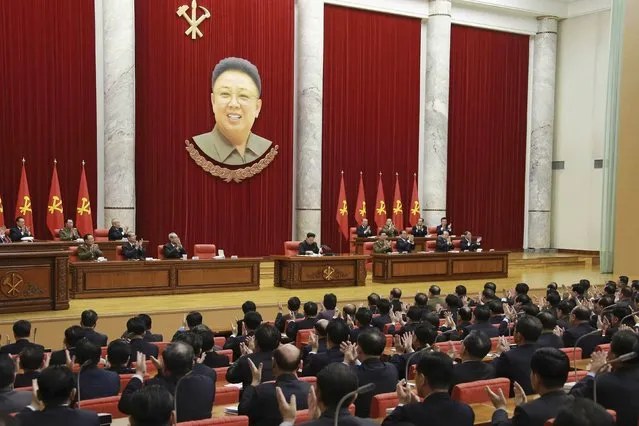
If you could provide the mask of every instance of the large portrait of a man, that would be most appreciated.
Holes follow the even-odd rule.
[[[254,162],[264,155],[272,145],[271,141],[252,133],[252,128],[255,121],[259,116],[262,107],[261,92],[261,79],[257,67],[247,60],[241,58],[229,57],[220,61],[214,68],[212,74],[212,84],[211,103],[216,123],[212,131],[192,137],[199,149],[215,162],[231,166],[243,166]]]

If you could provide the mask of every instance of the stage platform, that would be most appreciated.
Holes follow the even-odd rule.
[[[273,320],[277,312],[277,303],[281,301],[286,308],[286,300],[294,294],[303,300],[321,300],[324,293],[333,292],[338,296],[338,305],[364,302],[368,294],[375,292],[381,295],[387,295],[393,286],[401,288],[408,303],[417,291],[427,292],[430,282],[405,283],[393,285],[373,283],[369,271],[365,286],[356,287],[322,288],[293,290],[275,287],[273,283],[273,262],[262,262],[260,277],[260,290],[176,295],[129,297],[127,298],[71,299],[69,310],[0,315],[0,333],[4,344],[7,336],[11,336],[11,324],[18,319],[29,319],[37,329],[37,342],[56,349],[61,347],[64,329],[79,322],[80,313],[85,309],[95,309],[99,315],[98,329],[113,338],[119,337],[124,330],[127,319],[138,313],[144,312],[153,316],[153,332],[163,334],[167,340],[181,324],[185,313],[191,310],[202,311],[204,322],[218,331],[230,330],[230,324],[233,319],[242,315],[240,307],[245,300],[254,300],[265,320]],[[526,282],[541,295],[549,281],[569,285],[583,278],[589,279],[593,284],[597,285],[614,278],[610,275],[599,274],[597,255],[563,253],[543,254],[510,253],[509,258],[509,278],[493,279],[499,291],[512,287],[519,282]],[[436,283],[446,294],[453,291],[456,285],[463,284],[467,287],[469,295],[477,296],[487,279],[459,281],[440,281]]]

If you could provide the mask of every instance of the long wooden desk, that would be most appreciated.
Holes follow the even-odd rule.
[[[508,276],[508,251],[494,251],[492,252],[432,253],[390,254],[376,254],[372,255],[373,263],[372,268],[373,282],[386,283],[466,279],[503,278]]]
[[[241,258],[237,259],[208,260],[167,260],[145,261],[72,262],[71,267],[72,277],[71,298],[101,298],[106,297],[172,294],[225,291],[259,290],[260,263],[263,258]]]
[[[0,244],[0,253],[9,252],[36,252],[58,250],[68,250],[72,247],[82,244],[74,241],[36,241],[34,242],[16,242],[9,244]],[[116,261],[116,247],[122,245],[123,241],[102,241],[96,243],[107,259],[111,261]],[[157,253],[149,253],[148,250],[147,243],[145,240],[144,245],[147,251],[149,257],[157,257]]]
[[[369,256],[355,255],[351,256],[272,256],[271,258],[274,262],[274,286],[294,289],[307,288],[349,286],[364,286],[366,277],[366,262]]]
[[[437,235],[430,235],[432,236],[420,237],[414,237],[415,247],[415,251],[428,251],[427,242],[437,240]],[[367,242],[373,242],[377,241],[378,237],[376,235],[371,237],[357,237],[354,242],[355,248],[355,254],[364,255],[364,244]],[[461,240],[461,236],[450,236],[453,242]],[[399,237],[392,237],[387,239],[391,241],[396,241]],[[471,240],[475,241],[481,236],[473,236]]]

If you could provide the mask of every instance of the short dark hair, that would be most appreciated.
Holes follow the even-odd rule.
[[[543,311],[538,314],[537,313],[537,317],[540,321],[542,325],[543,330],[554,330],[554,329],[557,325],[557,319],[555,315],[548,311]]]
[[[16,369],[15,362],[10,357],[3,353],[0,357],[0,388],[3,389],[8,387],[13,384],[15,379]]]
[[[616,332],[612,337],[610,351],[618,357],[634,351],[639,351],[639,345],[637,336],[633,332],[628,330]],[[638,362],[636,357],[634,360],[627,361],[626,363],[630,363],[634,364]]]
[[[462,303],[460,299],[457,295],[453,294],[450,294],[446,296],[445,301],[446,305],[451,309],[456,309],[462,307]]]
[[[439,328],[439,317],[437,313],[432,311],[421,314],[423,322],[427,323],[434,327],[435,328]]]
[[[311,232],[309,232],[306,234],[306,238],[315,238],[316,236],[316,234]]]
[[[382,315],[388,314],[391,308],[391,304],[389,300],[385,299],[381,299],[377,302],[377,306],[379,311]]]
[[[550,306],[553,307],[557,307],[561,301],[561,297],[558,292],[554,291],[552,291],[547,293],[546,299]]]
[[[520,303],[521,305],[525,305],[532,304],[532,299],[526,294],[518,294],[515,298],[515,303]]]
[[[31,324],[29,321],[23,320],[17,320],[13,325],[13,333],[16,338],[26,338],[30,336],[31,330]]]
[[[580,283],[586,291],[590,288],[591,284],[589,280],[587,279],[582,279],[579,281],[579,285]]]
[[[89,233],[88,233],[83,236],[83,240],[87,241],[86,240],[90,237],[93,237],[93,234]]]
[[[324,307],[328,310],[332,310],[335,309],[337,302],[337,297],[334,293],[329,293],[324,295],[323,299],[323,303]]]
[[[202,348],[202,340],[199,334],[190,329],[189,331],[185,331],[176,333],[171,342],[180,342],[186,344],[191,347],[193,351],[194,357],[201,354]]]
[[[301,361],[301,357],[302,353],[300,352],[298,357],[292,360],[285,357],[280,349],[283,346],[281,346],[273,351],[273,359],[280,370],[287,372],[296,372],[298,368]]]
[[[118,339],[109,343],[107,350],[107,358],[109,362],[112,366],[118,366],[118,367],[126,365],[130,360],[131,348],[130,343],[123,339]]]
[[[199,336],[201,343],[201,351],[206,352],[210,351],[214,346],[215,333],[207,326],[202,324],[195,327],[192,332]]]
[[[546,290],[555,290],[555,292],[558,288],[558,286],[556,282],[552,282],[548,284],[546,288],[548,289]]]
[[[618,306],[614,308],[611,310],[609,310],[612,316],[617,318],[620,321],[624,318],[628,316],[632,313],[632,309],[628,306],[625,306],[621,305],[623,306]],[[631,317],[626,319],[627,324],[626,325],[632,326],[634,325],[634,321]]]
[[[363,307],[358,309],[355,315],[355,318],[360,325],[363,326],[367,326],[371,323],[372,319],[372,314],[370,310],[366,308]]]
[[[414,329],[415,337],[418,341],[424,345],[433,345],[437,337],[437,330],[433,327],[428,324],[420,324]]]
[[[186,321],[188,328],[192,328],[198,325],[202,324],[203,320],[202,315],[200,312],[196,311],[191,311],[186,317]]]
[[[41,371],[37,379],[39,390],[38,395],[40,400],[48,407],[54,406],[59,406],[68,402],[71,396],[72,391],[76,388],[76,379],[74,374],[70,369],[65,366],[51,366]]]
[[[312,301],[307,301],[303,306],[303,310],[305,315],[311,317],[316,316],[318,311],[318,307],[316,303]]]
[[[482,296],[489,300],[493,300],[496,298],[495,291],[489,288],[485,288],[482,292]]]
[[[582,284],[578,283],[572,285],[572,291],[576,293],[580,296],[583,296],[586,290]]]
[[[561,314],[567,315],[565,314],[570,314],[574,306],[571,302],[571,300],[563,300],[557,305],[557,309],[563,313]]]
[[[162,354],[164,367],[174,376],[183,376],[193,369],[194,351],[192,346],[181,341],[176,341],[168,344]],[[179,333],[183,335],[187,333]]]
[[[356,307],[354,304],[350,303],[349,304],[345,304],[342,309],[344,316],[345,319],[347,315],[354,317],[356,312]]]
[[[539,314],[540,310],[538,306],[533,304],[526,304],[521,307],[521,311],[528,315],[534,316],[538,316],[536,315]]]
[[[253,81],[257,88],[258,92],[258,96],[261,96],[262,90],[261,78],[257,67],[246,59],[234,57],[227,57],[218,62],[212,71],[211,84],[211,90],[213,90],[216,81],[224,72],[231,71],[238,71],[244,73]]]
[[[338,346],[343,342],[347,341],[349,338],[350,331],[348,327],[344,321],[340,320],[331,320],[328,324],[326,330],[327,339],[328,339],[334,344]]]
[[[571,313],[575,316],[575,319],[581,321],[587,321],[590,319],[591,313],[590,309],[584,306],[578,306],[573,309]]]
[[[517,321],[515,328],[515,332],[519,333],[523,337],[526,342],[536,342],[540,336],[543,328],[540,320],[534,316],[526,315],[522,315]]]
[[[133,317],[128,320],[126,325],[128,333],[134,335],[144,335],[146,330],[143,320],[139,317]]]
[[[418,306],[411,306],[408,310],[406,314],[407,318],[411,321],[414,322],[419,322],[422,318],[422,310],[423,309]]]
[[[313,327],[317,334],[322,337],[326,337],[327,333],[327,328],[329,321],[325,319],[324,319],[317,321]]]
[[[416,305],[420,307],[424,307],[427,306],[428,298],[426,294],[422,292],[419,292],[415,294],[414,298]]]
[[[39,369],[43,365],[44,359],[44,351],[41,347],[34,345],[27,345],[21,350],[19,358],[20,362],[20,366],[23,370],[27,371],[31,371]]]
[[[87,362],[97,365],[100,361],[101,353],[101,347],[93,342],[86,337],[77,343],[75,353],[76,358],[76,362],[81,365]]]
[[[473,358],[482,360],[490,351],[491,349],[491,341],[487,334],[482,331],[474,330],[463,340],[463,344],[467,351]]]
[[[272,351],[278,347],[280,343],[281,339],[281,333],[273,326],[269,324],[261,324],[255,331],[255,340],[257,345],[262,352],[267,352]]]
[[[602,307],[607,307],[615,303],[613,297],[609,296],[603,296],[598,299],[597,304]]]
[[[555,388],[563,387],[567,380],[570,367],[570,362],[568,356],[563,352],[555,348],[549,347],[543,347],[534,352],[531,359],[531,371],[538,375],[544,387],[552,389]]]
[[[468,307],[463,307],[458,310],[458,314],[459,318],[463,321],[469,321],[472,319],[473,311]]]
[[[435,285],[431,285],[429,289],[429,293],[433,294],[434,295],[439,295],[441,292],[441,290],[439,286]]]
[[[496,314],[503,314],[504,312],[503,306],[501,301],[499,300],[492,300],[487,304],[491,313]]]
[[[527,294],[529,290],[529,286],[525,283],[518,283],[515,287],[515,292],[518,294]]]
[[[244,316],[244,317],[243,321],[247,329],[251,330],[255,330],[259,327],[262,322],[262,316],[258,312],[250,311],[252,312],[247,312]]]
[[[364,354],[368,356],[381,356],[384,351],[386,344],[386,338],[380,330],[374,327],[370,327],[361,331],[358,336],[357,343]]]
[[[428,381],[429,387],[432,389],[449,389],[452,380],[453,372],[453,361],[449,356],[443,353],[434,351],[432,352],[427,352],[422,356],[417,365],[417,372],[423,375]]]
[[[140,313],[142,314],[138,314],[138,316],[143,322],[145,326],[146,331],[151,329],[152,327],[152,321],[151,316],[145,313]]]
[[[380,300],[380,296],[376,293],[371,293],[367,298],[368,304],[371,306],[376,306],[378,301]]]
[[[401,289],[397,288],[393,288],[390,292],[390,295],[394,298],[401,298],[402,294],[402,293]]]
[[[496,292],[497,288],[496,284],[493,282],[486,282],[484,285],[484,289],[489,289],[493,291],[494,292]]]
[[[288,309],[292,311],[296,311],[300,309],[301,302],[299,298],[295,296],[289,298],[287,304]]]
[[[613,426],[615,423],[611,415],[601,406],[588,399],[580,397],[576,397],[566,401],[561,410],[555,418],[554,426]]]
[[[174,408],[174,398],[168,390],[164,386],[156,385],[151,385],[143,387],[132,394],[130,401],[130,410],[129,414],[134,421],[136,426],[145,426],[168,425]]]
[[[622,283],[627,285],[629,281],[629,277],[624,275],[620,275],[622,276],[619,276],[619,281]]]
[[[488,305],[479,305],[477,306],[476,306],[473,312],[474,319],[478,322],[487,322],[490,318],[490,311]]]
[[[455,292],[459,297],[467,295],[467,288],[463,285],[457,285],[455,288]]]
[[[95,310],[90,309],[88,310],[84,310],[81,314],[81,325],[85,327],[95,327],[96,324],[98,319],[98,315]]]
[[[632,297],[633,293],[633,291],[631,287],[624,287],[620,289],[620,292],[621,296],[626,297]]]
[[[82,327],[75,325],[77,326],[72,326],[67,328],[64,333],[65,335],[65,342],[68,347],[75,347],[80,340],[86,336],[86,331]]]
[[[245,301],[242,305],[241,308],[244,314],[248,313],[249,312],[255,312],[257,309],[256,305],[253,301],[247,300],[249,301]]]
[[[317,374],[317,388],[319,391],[322,402],[330,409],[335,409],[339,401],[348,394],[356,390],[359,386],[357,376],[349,366],[339,363],[330,363]],[[348,406],[352,401],[345,401],[345,406]]]
[[[448,220],[447,217],[441,217],[440,222],[444,220],[448,221],[446,220]]]
[[[604,292],[609,295],[612,296],[614,296],[616,292],[616,284],[615,286],[611,285],[606,285],[604,288]]]
[[[22,216],[17,216],[15,219],[16,224],[20,219],[26,219]]]

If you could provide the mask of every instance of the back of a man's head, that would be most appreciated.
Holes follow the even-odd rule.
[[[190,346],[193,351],[195,357],[200,356],[202,349],[202,340],[199,334],[192,330],[191,330],[178,333],[173,337],[172,342],[181,342]]]
[[[563,352],[555,348],[545,347],[535,351],[531,359],[531,369],[533,376],[539,380],[540,384],[544,386],[546,390],[553,389],[562,388],[567,380],[568,375],[570,368],[570,362],[568,356]]]
[[[307,301],[303,306],[304,315],[307,317],[314,317],[316,316],[318,311],[318,307],[316,303],[311,301]]]
[[[437,313],[432,311],[431,312],[427,312],[422,314],[422,321],[429,324],[435,328],[439,328],[439,317]]]
[[[252,301],[245,301],[242,305],[241,307],[244,314],[248,313],[249,312],[255,312],[257,309],[256,304]]]
[[[273,359],[280,372],[289,373],[295,373],[299,366],[302,353],[294,344],[287,344],[285,345],[281,345],[273,351]]]
[[[589,321],[591,314],[591,310],[584,306],[577,306],[572,310],[572,314],[575,318],[575,320],[580,321]]]
[[[497,288],[496,284],[493,282],[486,282],[484,285],[484,289],[489,289],[493,291],[494,292],[496,292]]]
[[[577,283],[572,285],[572,291],[578,295],[579,297],[583,296],[586,290],[584,286],[581,284]]]
[[[467,322],[471,321],[473,313],[471,309],[468,307],[463,307],[459,309],[458,314],[460,320]]]
[[[433,351],[435,352],[426,352],[421,358],[417,366],[417,372],[423,376],[426,379],[431,390],[448,390],[451,384],[453,372],[453,361],[449,356],[443,353]]]
[[[127,327],[127,333],[134,336],[140,336],[144,335],[146,331],[146,327],[144,323],[143,319],[138,316],[137,317],[133,317],[128,320],[126,325]]]
[[[318,336],[322,337],[326,337],[327,333],[327,327],[329,323],[329,321],[325,319],[321,319],[316,322],[313,328]]]
[[[526,294],[518,294],[515,298],[515,303],[518,303],[522,305],[527,305],[532,304],[532,299]]]
[[[476,321],[476,322],[480,323],[489,321],[490,317],[490,311],[488,305],[477,305],[473,311],[473,315]]]
[[[192,331],[194,333],[200,338],[201,342],[201,352],[208,352],[213,348],[215,335],[213,331],[207,326],[202,324],[195,327]]]
[[[367,308],[362,307],[358,309],[355,315],[355,318],[359,324],[359,325],[364,327],[369,325],[371,323],[372,319],[372,315],[371,311]]]
[[[420,342],[422,347],[429,345],[433,345],[436,339],[437,335],[437,330],[428,323],[423,323],[416,327],[414,331],[416,339]]]
[[[76,387],[75,376],[71,370],[65,366],[51,366],[41,371],[37,381],[39,390],[38,391],[39,400],[43,402],[46,407],[54,407],[69,403],[73,396],[74,391]]]
[[[482,331],[474,330],[463,340],[463,345],[468,354],[475,360],[482,360],[489,352],[491,348],[491,341],[487,334]]]
[[[384,315],[388,314],[391,308],[391,304],[389,300],[385,299],[380,299],[377,304],[378,309],[380,314]]]
[[[32,345],[27,345],[21,350],[19,358],[20,362],[20,366],[23,370],[28,371],[33,371],[39,369],[43,365],[44,359],[44,352],[42,348],[38,346]]]
[[[412,322],[417,322],[421,321],[422,317],[422,315],[423,309],[418,306],[411,306],[408,310],[406,314],[407,318]]]
[[[98,315],[94,310],[86,310],[81,313],[81,326],[86,327],[95,327],[97,323]]]
[[[515,328],[515,333],[520,334],[523,339],[526,343],[533,343],[537,341],[541,334],[543,329],[541,321],[537,318],[532,316],[526,315],[522,315],[517,321]]]
[[[561,301],[561,297],[558,292],[554,291],[552,291],[547,294],[546,299],[548,303],[551,307],[557,307]]]
[[[337,302],[337,296],[332,293],[328,293],[324,295],[323,300],[323,304],[326,310],[332,310],[336,308]]]
[[[76,362],[81,365],[87,363],[94,365],[96,365],[100,362],[101,352],[101,347],[88,339],[83,339],[77,343],[76,348],[75,354],[76,358]]]
[[[390,292],[391,297],[395,298],[393,299],[397,299],[401,298],[402,293],[401,289],[397,288],[393,288]]]
[[[159,385],[150,385],[142,388],[133,393],[130,400],[130,420],[131,426],[168,426],[172,424],[172,417],[174,406],[174,399],[170,392],[164,387]]]
[[[82,327],[78,326],[70,326],[65,331],[65,344],[71,348],[76,346],[76,344],[86,336],[86,331]]]
[[[540,312],[540,310],[538,306],[531,303],[532,304],[528,304],[521,306],[521,312],[525,313],[527,315],[534,316],[536,317]]]
[[[142,314],[138,314],[138,316],[143,322],[145,326],[145,331],[147,331],[151,329],[152,327],[152,320],[151,316],[145,313],[140,313]]]
[[[281,338],[281,334],[274,326],[267,324],[261,324],[255,331],[255,339],[257,346],[261,352],[269,352],[275,350],[279,345]]]
[[[386,344],[386,339],[383,333],[379,329],[372,327],[374,328],[368,328],[359,333],[357,343],[362,352],[369,357],[378,357],[382,355]]]
[[[562,316],[569,315],[572,310],[574,306],[571,302],[571,300],[561,300],[557,306],[558,310],[561,312]]]
[[[13,334],[16,339],[23,338],[29,338],[31,331],[31,322],[24,320],[17,320],[13,325]]]
[[[463,305],[460,298],[455,294],[448,294],[445,299],[445,303],[451,311],[452,310],[457,309],[463,306]]]
[[[345,304],[342,309],[343,314],[343,318],[345,318],[349,315],[352,319],[354,317],[357,310],[357,308],[355,304],[349,303],[350,304]]]
[[[203,320],[201,313],[196,311],[191,311],[186,317],[186,322],[189,329],[191,329],[198,325],[202,324]]]
[[[491,300],[488,304],[489,309],[491,314],[495,315],[499,315],[504,314],[504,311],[502,303],[500,300]]]
[[[262,315],[257,312],[253,311],[245,313],[243,321],[245,325],[248,330],[255,330],[259,327],[262,322]]]
[[[0,354],[0,389],[7,388],[13,384],[15,379],[16,369],[15,362],[8,355],[4,354]]]
[[[130,344],[124,339],[118,339],[109,343],[107,350],[107,357],[110,364],[115,367],[120,367],[125,365],[129,363],[130,358],[131,348]]]
[[[463,285],[457,285],[455,289],[455,294],[459,295],[457,296],[459,297],[466,296],[467,294],[467,288]]]
[[[426,307],[427,305],[428,300],[428,296],[424,293],[423,292],[419,292],[414,296],[415,304],[416,306],[420,308]]]
[[[347,341],[349,337],[350,331],[348,327],[344,321],[338,319],[336,320],[331,320],[328,324],[326,329],[327,339],[334,345],[338,347],[343,342]]]
[[[342,363],[330,363],[317,374],[317,383],[318,397],[328,409],[334,410],[337,406],[338,402],[347,394],[356,390],[359,387],[357,375],[346,365]],[[349,406],[352,401],[344,401],[344,406]]]
[[[554,330],[557,325],[557,319],[555,315],[548,311],[544,311],[537,314],[537,317],[540,321],[542,325],[542,329],[547,331],[550,330]]]
[[[485,288],[482,292],[482,297],[488,301],[494,300],[496,297],[495,291],[489,288]]]
[[[612,338],[610,350],[611,354],[609,354],[615,358],[633,352],[639,352],[639,337],[630,330],[623,330],[615,333]],[[635,364],[639,363],[639,356],[633,359],[625,362],[624,364]]]
[[[376,306],[378,301],[380,300],[380,296],[376,293],[371,293],[367,298],[367,299],[369,306]]]
[[[554,426],[613,426],[615,423],[609,413],[601,406],[589,399],[578,397],[567,401],[555,418]]]
[[[301,302],[299,298],[295,296],[289,298],[287,304],[288,309],[291,311],[298,311],[301,305]]]
[[[194,352],[192,346],[180,341],[168,344],[162,354],[163,362],[165,368],[168,372],[171,375],[180,377],[192,370],[194,359]]]
[[[441,291],[440,287],[436,285],[432,285],[429,289],[429,293],[434,296],[436,296],[440,295]]]
[[[525,283],[518,283],[515,287],[515,292],[518,294],[527,294],[529,290],[529,286]]]

